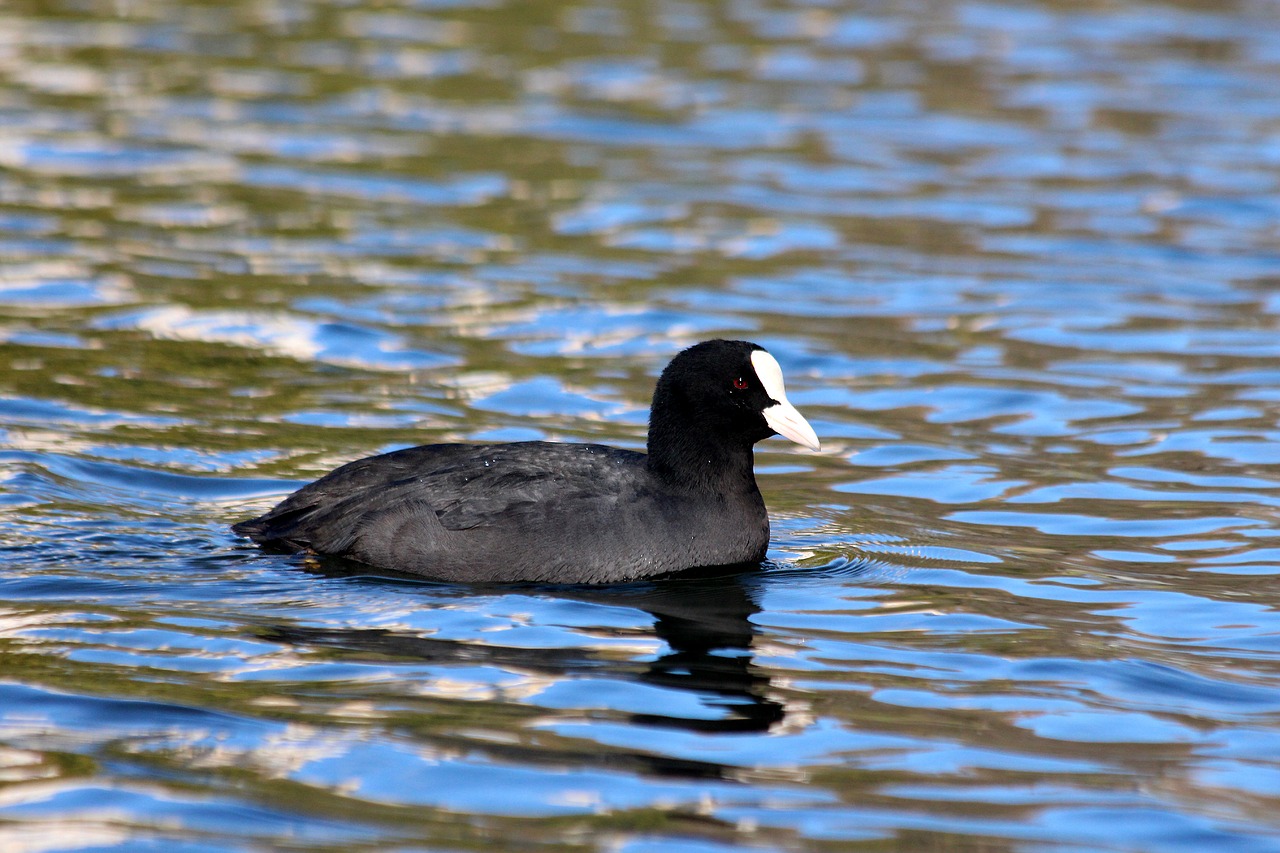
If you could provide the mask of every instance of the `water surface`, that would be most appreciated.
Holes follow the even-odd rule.
[[[734,850],[1274,850],[1280,826],[1279,442],[1280,33],[1274,3],[664,2],[88,2],[12,3],[0,12],[0,846],[7,850],[534,850],[711,853]],[[756,468],[775,523],[770,559],[762,571],[603,588],[455,587],[258,552],[225,528],[337,464],[381,450],[442,440],[587,440],[641,447],[653,378],[677,349],[713,335],[750,338],[770,348],[787,370],[790,395],[825,441],[817,455],[775,440],[759,445]]]

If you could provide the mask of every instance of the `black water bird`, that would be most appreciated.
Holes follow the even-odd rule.
[[[787,400],[781,368],[772,354],[750,342],[711,340],[680,352],[661,373],[652,399],[646,454],[602,445],[531,441],[501,444],[440,444],[415,447],[354,461],[301,488],[264,515],[232,525],[233,530],[265,546],[289,551],[339,556],[374,566],[448,581],[487,582],[611,583],[653,577],[695,568],[758,562],[766,555],[770,524],[753,472],[753,444],[776,433],[817,451],[821,446],[811,426]]]

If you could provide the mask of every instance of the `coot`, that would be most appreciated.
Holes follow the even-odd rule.
[[[815,450],[821,446],[812,428],[787,399],[780,365],[766,350],[750,342],[713,340],[687,348],[671,361],[657,382],[650,411],[647,454],[595,444],[525,442],[498,444],[436,444],[405,449],[348,463],[294,493],[264,515],[233,525],[233,530],[265,546],[293,551],[340,556],[374,566],[450,581],[588,583],[622,582],[696,568],[760,561],[766,553],[770,522],[753,473],[753,444],[776,433]]]

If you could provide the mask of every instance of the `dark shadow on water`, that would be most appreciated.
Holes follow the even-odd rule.
[[[448,664],[508,666],[552,677],[600,674],[696,695],[703,713],[696,715],[630,713],[624,718],[631,724],[714,734],[765,732],[779,724],[785,716],[785,704],[769,696],[770,679],[754,665],[752,643],[757,631],[750,618],[760,610],[756,597],[761,573],[759,564],[727,567],[643,582],[598,587],[545,585],[465,586],[429,582],[414,576],[376,570],[358,563],[327,559],[305,561],[305,570],[328,576],[377,583],[420,585],[432,594],[518,594],[550,597],[644,611],[653,617],[652,633],[666,645],[666,651],[650,662],[620,661],[602,654],[585,644],[576,648],[525,648],[419,636],[378,629],[324,629],[301,626],[272,626],[264,631],[265,638],[297,645],[319,645],[363,654]],[[727,768],[700,762],[673,761],[668,757],[649,753],[642,756],[650,773],[720,777]],[[585,621],[581,627],[598,630]]]

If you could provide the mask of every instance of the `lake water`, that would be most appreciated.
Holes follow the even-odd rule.
[[[1280,13],[1274,0],[1087,2],[665,0],[661,2],[20,0],[0,6],[0,843],[2,851],[517,850],[646,853],[757,851],[1264,851],[1280,849]],[[654,376],[679,348],[712,336],[744,337],[769,347],[786,369],[791,397],[825,442],[819,454],[773,439],[757,447],[758,476],[775,523],[769,563],[759,572],[602,588],[448,586],[260,552],[226,529],[339,463],[398,446],[452,440],[590,440],[640,448]]]

